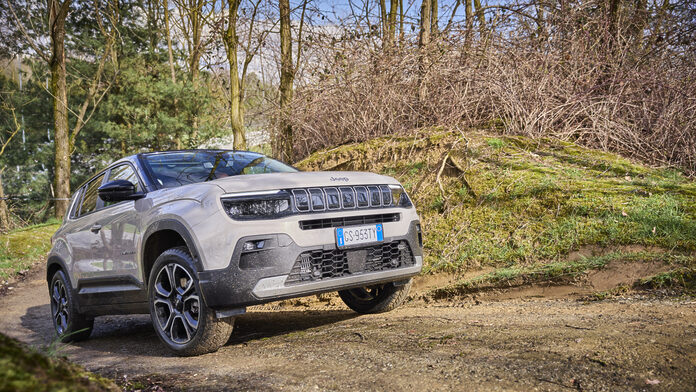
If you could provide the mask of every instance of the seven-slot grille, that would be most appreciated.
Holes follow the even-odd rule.
[[[394,206],[391,189],[388,185],[368,185],[364,186],[353,186],[321,187],[302,189],[293,189],[292,192],[296,208],[299,212],[327,211],[352,209],[390,207]]]
[[[398,268],[413,265],[414,259],[407,241],[401,240],[363,248],[344,250],[339,249],[329,250],[316,250],[304,252],[299,255],[285,283],[287,285],[299,284],[305,282],[335,278],[343,276]]]
[[[394,222],[398,222],[400,219],[400,213],[390,213],[388,214],[380,214],[360,216],[353,216],[321,219],[305,220],[299,222],[300,228],[303,230],[308,230],[328,228],[342,227],[358,225],[383,223]]]

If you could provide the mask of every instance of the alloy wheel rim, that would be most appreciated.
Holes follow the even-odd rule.
[[[68,329],[69,310],[66,287],[61,280],[57,280],[52,284],[51,295],[51,306],[54,325],[58,335],[63,335]]]
[[[154,296],[154,308],[158,326],[167,338],[176,344],[183,345],[192,340],[198,330],[200,311],[200,299],[195,287],[192,277],[186,269],[175,263],[170,263],[160,269],[155,279]]]

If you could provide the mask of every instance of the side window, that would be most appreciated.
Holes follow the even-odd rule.
[[[136,186],[136,192],[141,192],[141,187],[136,174],[131,166],[127,164],[124,164],[111,169],[108,181],[113,181],[119,179],[126,180],[132,183]]]
[[[75,193],[73,197],[73,199],[71,203],[70,212],[68,216],[72,219],[76,218],[79,212],[81,196],[82,194],[83,188],[79,188]]]
[[[120,179],[129,181],[134,184],[136,188],[136,192],[141,192],[141,186],[139,182],[136,174],[131,166],[127,164],[123,164],[111,169],[109,176],[108,181],[112,181]],[[116,202],[104,202],[105,207],[112,205],[117,204]]]
[[[87,185],[84,196],[80,212],[80,216],[87,214],[96,210],[97,208],[97,204],[99,200],[97,192],[98,187],[102,184],[104,174],[101,174]]]

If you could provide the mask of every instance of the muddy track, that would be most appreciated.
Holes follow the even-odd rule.
[[[216,353],[193,358],[174,358],[157,340],[148,316],[98,317],[92,338],[85,342],[60,346],[60,352],[90,370],[120,379],[138,380],[163,386],[165,390],[464,390],[696,390],[696,301],[639,297],[630,297],[586,303],[569,294],[560,298],[531,298],[465,300],[433,303],[414,302],[387,314],[359,316],[346,309],[334,295],[253,308],[245,315],[237,318],[235,331],[228,344]],[[47,291],[43,271],[36,271],[0,299],[0,331],[33,345],[46,345],[52,338]]]

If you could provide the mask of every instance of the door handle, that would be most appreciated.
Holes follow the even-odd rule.
[[[91,231],[95,233],[99,232],[102,227],[100,224],[94,224],[90,229]]]

